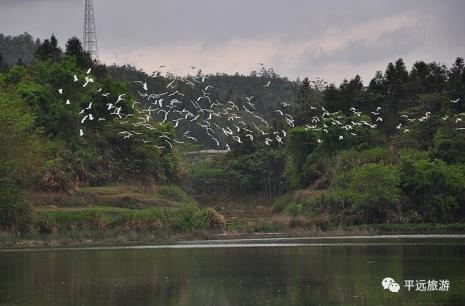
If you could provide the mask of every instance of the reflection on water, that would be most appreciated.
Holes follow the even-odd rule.
[[[0,305],[25,305],[38,306],[61,305],[223,305],[406,305],[465,305],[465,239],[440,240],[431,238],[418,240],[401,238],[387,243],[375,240],[344,243],[332,240],[327,243],[319,241],[309,245],[297,240],[286,246],[260,245],[255,244],[242,247],[236,243],[235,247],[181,248],[153,248],[58,250],[27,252],[0,252]],[[398,294],[382,290],[381,281],[387,275],[402,283],[406,279],[448,279],[452,285],[448,292],[407,292],[403,286]]]

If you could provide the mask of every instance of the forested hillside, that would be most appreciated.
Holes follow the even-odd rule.
[[[56,46],[50,45],[48,39],[39,47],[35,63],[29,66],[15,65],[8,68],[0,76],[0,115],[1,119],[0,146],[0,200],[1,204],[0,213],[2,226],[14,225],[18,217],[27,212],[29,191],[40,191],[72,193],[83,186],[123,182],[142,184],[149,187],[153,184],[175,182],[181,178],[182,172],[177,155],[169,149],[156,150],[143,143],[130,140],[122,142],[117,123],[104,110],[105,101],[116,100],[119,95],[126,94],[130,96],[128,84],[116,82],[107,77],[104,68],[92,63],[88,55],[83,52],[79,40],[71,39],[68,43],[64,52]],[[86,138],[79,136],[81,110],[89,105],[89,101],[102,106],[94,108],[94,115],[103,121],[90,125],[86,130]],[[73,74],[84,79],[89,62],[96,73],[97,77],[90,86],[85,88],[71,81]],[[66,104],[57,88],[73,94]],[[127,113],[131,113],[130,98],[122,102],[122,107]],[[161,126],[151,134],[166,132],[172,133],[168,126]],[[95,93],[97,88],[103,88],[108,94],[104,97]]]
[[[26,34],[19,37],[0,37],[0,227],[14,229],[37,221],[30,221],[37,192],[72,194],[86,187],[107,186],[117,184],[144,186],[147,191],[168,184],[171,196],[173,188],[183,187],[202,204],[209,203],[220,207],[229,200],[254,199],[273,208],[274,212],[292,216],[291,224],[306,226],[313,223],[325,228],[339,224],[373,224],[373,223],[455,223],[465,221],[465,64],[461,57],[449,66],[419,61],[408,69],[401,59],[388,64],[384,72],[375,72],[373,79],[364,85],[358,75],[337,85],[315,80],[289,81],[266,68],[250,75],[205,75],[196,70],[192,80],[208,78],[209,93],[205,84],[200,89],[189,85],[191,78],[160,74],[156,71],[151,75],[130,66],[104,66],[92,61],[77,38],[70,38],[63,51],[54,37],[38,43]],[[179,119],[169,121],[161,105],[155,113],[149,100],[143,98],[139,83],[154,93],[163,93],[172,83],[179,80],[178,95],[183,95],[178,108],[183,115]],[[228,141],[230,150],[223,156],[187,165],[181,152],[195,146],[196,149],[216,148]],[[176,220],[189,224],[186,228],[202,228],[205,218],[217,217],[214,211],[203,214],[188,210]],[[255,115],[254,129],[248,121],[238,127],[231,139],[224,127],[238,118]],[[230,105],[222,117],[212,118],[212,104]],[[211,123],[223,128],[224,135],[208,134]],[[154,113],[156,124],[149,126],[142,112]],[[174,122],[191,113],[182,130]],[[191,202],[184,192],[174,192],[175,198]],[[196,112],[205,112],[206,121],[196,122]],[[121,103],[118,111],[108,112],[114,104]],[[151,216],[174,221],[162,213]],[[202,98],[211,102],[203,108],[199,104]],[[86,109],[92,109],[92,116],[82,117]],[[196,138],[195,142],[187,142],[182,137]],[[122,125],[131,127],[131,131],[122,131]],[[201,222],[191,216],[202,216]],[[134,137],[143,133],[145,139]],[[87,80],[84,86],[77,81]]]
[[[0,33],[0,68],[3,61],[3,65],[11,66],[20,63],[27,64],[31,64],[35,59],[34,55],[36,50],[41,43],[39,39],[34,40],[31,35],[27,33],[17,36],[6,36]]]
[[[274,111],[280,107],[282,103],[287,103],[291,108],[294,103],[298,88],[298,82],[292,82],[275,74],[271,69],[262,68],[261,71],[251,73],[250,76],[217,74],[213,75],[204,75],[201,70],[195,71],[194,75],[208,78],[208,86],[211,86],[212,92],[209,96],[212,101],[232,101],[239,107],[246,106],[247,99],[253,99],[255,108],[255,112],[267,120],[271,121],[277,117]],[[175,76],[168,74],[162,76],[158,70],[150,75],[131,66],[114,66],[107,67],[108,74],[115,80],[132,82],[137,81],[146,82],[147,86],[153,92],[161,93],[166,91],[166,86],[171,83]],[[201,148],[222,149],[203,132],[201,127],[194,123],[184,123],[185,130],[189,130],[196,135],[197,143]],[[179,85],[177,90],[182,93],[181,108],[186,108],[192,111],[192,106],[190,101],[196,101],[201,94],[186,84]],[[133,93],[137,100],[148,106],[147,102],[138,95],[135,89]],[[240,116],[248,114],[242,107],[237,113]],[[224,142],[225,138],[224,135],[218,135],[219,142]],[[269,87],[262,87],[269,81],[273,85]],[[182,132],[177,130],[178,136],[182,136]]]
[[[213,167],[210,163],[198,164],[192,169],[192,182],[195,190],[204,190],[203,195],[209,198],[228,193],[232,196],[258,193],[271,200],[282,194],[275,202],[275,211],[285,211],[295,217],[304,216],[307,221],[317,219],[317,224],[409,223],[424,222],[463,222],[465,217],[465,162],[463,153],[465,149],[465,66],[462,58],[457,58],[450,69],[439,63],[416,62],[409,71],[401,59],[387,65],[385,72],[377,72],[372,80],[365,86],[357,76],[340,84],[322,87],[304,80],[300,86],[294,116],[299,126],[288,130],[288,136],[284,147],[253,143],[236,147]]]

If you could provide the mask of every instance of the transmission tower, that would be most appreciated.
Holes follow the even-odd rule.
[[[84,51],[88,52],[95,60],[99,61],[97,39],[95,22],[93,6],[93,0],[85,0],[85,13],[84,28],[83,39],[84,47]]]

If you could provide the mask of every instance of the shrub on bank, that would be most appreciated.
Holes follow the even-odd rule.
[[[226,223],[225,224],[225,220],[224,216],[219,213],[213,208],[207,208],[202,211],[205,222],[208,229],[215,230],[220,230],[224,228]]]
[[[145,232],[168,231],[175,233],[184,233],[202,230],[220,230],[224,228],[225,224],[224,217],[212,208],[208,208],[202,209],[194,205],[187,204],[179,208],[175,209],[161,208],[153,208],[141,210],[134,210],[122,208],[108,207],[94,207],[83,209],[47,209],[37,211],[34,217],[34,223],[32,230],[42,234],[50,234],[58,232],[102,232],[116,229],[123,232],[128,231]]]
[[[410,206],[418,212],[424,221],[429,222],[453,222],[465,219],[465,166],[457,164],[453,165],[448,165],[444,162],[440,160],[417,159],[415,155],[407,155],[401,161],[400,168],[401,188],[407,196]]]
[[[20,189],[9,179],[4,177],[0,179],[0,228],[13,228],[20,224],[24,223],[28,218],[32,210],[30,205],[26,202],[22,193]]]
[[[52,234],[56,232],[57,232],[57,224],[56,219],[55,219],[51,217],[44,217],[39,219],[35,222],[34,226],[39,234]]]
[[[392,167],[379,164],[366,164],[351,171],[347,184],[348,190],[351,195],[353,204],[352,209],[357,223],[392,223],[396,221],[396,217],[400,207],[400,190],[399,186],[400,180],[396,170]]]

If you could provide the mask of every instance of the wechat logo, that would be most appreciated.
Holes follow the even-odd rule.
[[[400,291],[400,285],[397,283],[396,283],[394,279],[390,277],[387,277],[383,279],[381,283],[384,290],[389,290],[390,292],[397,293]]]

